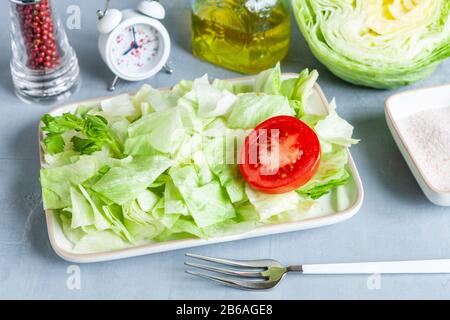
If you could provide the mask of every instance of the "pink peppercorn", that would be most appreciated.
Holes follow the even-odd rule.
[[[55,37],[53,33],[54,28],[49,0],[42,0],[38,3],[34,4],[17,4],[16,7],[18,14],[19,23],[24,41],[28,57],[27,62],[27,67],[34,70],[49,70],[57,68],[61,63],[61,56],[58,50]]]

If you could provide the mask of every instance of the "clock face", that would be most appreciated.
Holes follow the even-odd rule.
[[[120,29],[116,32],[112,40],[113,42],[110,47],[110,51],[111,61],[114,65],[121,73],[130,75],[138,75],[149,71],[158,63],[160,58],[161,40],[159,32],[153,27],[147,24],[137,24]]]

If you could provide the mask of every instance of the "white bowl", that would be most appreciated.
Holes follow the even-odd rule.
[[[450,206],[450,192],[438,189],[433,186],[418,164],[417,157],[412,152],[402,131],[399,126],[399,121],[415,113],[425,110],[429,110],[450,107],[450,84],[439,86],[403,92],[394,95],[387,99],[385,106],[385,112],[387,123],[392,135],[415,178],[428,199],[434,204],[444,206]]]

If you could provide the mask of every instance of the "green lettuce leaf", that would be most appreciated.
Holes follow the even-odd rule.
[[[140,208],[145,212],[151,212],[152,210],[158,202],[159,198],[155,193],[149,190],[144,190],[137,198],[137,202]]]
[[[45,209],[63,209],[71,206],[71,188],[78,185],[95,174],[100,169],[101,165],[98,158],[93,156],[84,156],[74,163],[56,167],[48,167],[41,170],[40,179],[43,192],[43,200]]]
[[[221,90],[212,85],[208,83],[195,83],[194,87],[197,98],[198,104],[198,115],[203,118],[219,117],[228,114],[231,109],[237,98],[234,94],[227,90]]]
[[[157,90],[148,85],[144,85],[132,99],[132,102],[135,108],[142,108],[142,103],[148,103],[148,104],[152,111],[161,112],[166,111],[176,106],[179,96],[177,93],[170,91]]]
[[[226,220],[235,217],[235,211],[227,195],[218,182],[214,181],[202,186],[199,186],[197,173],[192,165],[182,167],[172,167],[169,172],[175,185],[180,192],[197,226],[201,228],[215,224]]]
[[[280,94],[281,85],[282,79],[281,81],[281,76],[280,63],[278,63],[274,68],[263,71],[256,77],[254,87],[254,92],[260,92],[273,95],[277,95]]]
[[[128,203],[135,199],[145,190],[165,171],[171,166],[172,162],[170,159],[162,156],[155,156],[151,157],[145,157],[137,158],[131,162],[125,167],[113,167],[96,183],[91,187],[94,191],[109,199],[115,203],[121,205]]]
[[[349,147],[350,145],[358,143],[359,140],[352,138],[353,131],[353,127],[346,121],[337,115],[336,110],[335,99],[330,103],[330,111],[329,115],[322,120],[318,121],[314,128],[319,138],[324,141],[345,147]]]
[[[256,209],[260,217],[260,220],[263,221],[275,215],[291,210],[295,210],[298,208],[301,199],[299,195],[294,191],[282,194],[268,194],[257,191],[253,189],[247,185],[245,190],[247,195],[250,202]]]
[[[171,179],[165,185],[164,197],[165,203],[164,211],[166,215],[169,214],[185,215],[185,216],[189,214],[187,207],[179,191]]]
[[[134,201],[131,203],[123,206],[123,217],[124,225],[131,235],[135,243],[138,243],[152,240],[158,236],[164,231],[164,227],[162,223],[158,220],[154,218],[151,212],[146,212],[142,210],[136,201]]]
[[[83,195],[80,191],[72,187],[70,190],[72,207],[71,208],[72,215],[71,228],[75,229],[84,226],[89,226],[95,224],[95,218],[93,210],[90,204]]]
[[[122,249],[130,246],[131,244],[126,242],[120,237],[110,230],[101,231],[89,233],[84,236],[78,241],[76,243],[73,249],[74,253],[89,253],[102,252],[120,249]]]
[[[304,69],[297,78],[292,78],[284,80],[281,85],[281,94],[291,100],[296,100],[303,104],[312,92],[313,87],[317,80],[319,76],[318,72],[315,70],[309,71],[308,69]]]
[[[312,179],[297,191],[301,195],[314,199],[318,199],[319,198],[338,186],[346,184],[350,176],[345,167],[348,161],[348,157],[347,150],[342,147],[336,147],[336,149],[332,152],[322,154],[321,161],[318,170]]]
[[[102,207],[104,204],[98,197],[92,196],[89,193],[82,185],[79,185],[79,189],[81,193],[89,204],[91,208],[94,219],[94,225],[96,230],[102,231],[108,229],[112,229],[112,225],[111,221],[107,216],[102,209]]]
[[[197,226],[195,222],[191,217],[187,217],[181,216],[174,224],[170,229],[166,229],[164,233],[160,235],[158,240],[163,241],[175,240],[182,238],[190,238],[194,237],[203,238],[207,238],[207,235]]]
[[[136,109],[132,102],[131,98],[128,94],[124,94],[111,98],[101,101],[101,107],[103,116],[108,120],[108,122],[112,123],[118,120],[122,120],[126,118],[130,120],[134,119],[139,116],[138,109]]]
[[[84,232],[82,228],[72,228],[71,224],[72,224],[71,220],[72,220],[71,214],[67,211],[63,211],[55,210],[54,213],[57,218],[59,218],[64,235],[66,236],[68,240],[74,244],[80,241],[86,234],[86,232]]]
[[[231,220],[224,221],[225,222],[209,226],[202,229],[207,238],[234,236],[232,235],[242,234],[250,231],[256,227],[258,224],[254,221],[240,221],[242,222]]]
[[[218,79],[217,78],[213,80],[212,85],[214,87],[220,90],[224,90],[228,91],[232,93],[236,93],[236,85],[227,80],[224,80]]]
[[[289,115],[293,117],[294,113],[290,106],[288,101],[285,97],[276,95],[271,95],[252,93],[239,95],[227,120],[228,127],[234,129],[252,129],[262,122],[272,117],[282,115]]]
[[[193,85],[193,81],[186,80],[182,80],[172,88],[172,92],[180,97],[184,96],[185,95],[189,92],[192,91]]]
[[[232,155],[236,155],[237,151],[233,143],[230,147],[226,147],[231,145],[224,139],[220,137],[213,139],[206,144],[204,150],[209,167],[215,176],[219,181],[222,187],[224,187],[232,203],[235,203],[244,200],[245,196],[245,184],[235,160],[227,162],[227,151],[232,153]]]
[[[129,155],[154,155],[156,152],[172,154],[178,149],[185,135],[185,131],[183,127],[181,116],[179,108],[174,108],[168,111],[157,113],[153,113],[138,120],[129,126],[128,133],[130,138],[125,141],[125,153]]]
[[[165,227],[169,229],[171,229],[180,218],[180,214],[166,214],[165,211],[165,200],[166,199],[162,198],[155,207],[152,212],[152,216],[158,221]]]

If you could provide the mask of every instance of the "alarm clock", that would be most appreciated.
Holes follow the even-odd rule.
[[[120,11],[116,9],[108,9],[108,2],[105,11],[98,11],[99,20],[97,26],[100,34],[98,44],[101,57],[111,71],[116,76],[108,89],[113,92],[119,80],[122,79],[129,81],[141,81],[151,77],[162,70],[172,74],[172,68],[166,64],[170,54],[171,44],[169,34],[167,30],[159,20],[165,18],[165,11],[163,7],[158,1],[147,1],[141,2],[135,10],[131,9]]]

